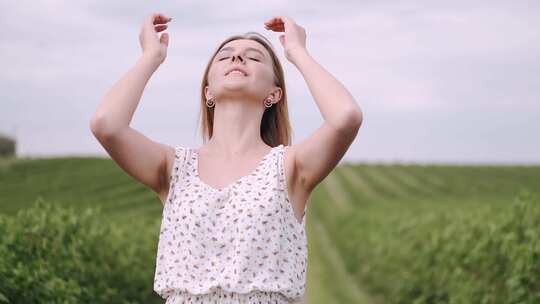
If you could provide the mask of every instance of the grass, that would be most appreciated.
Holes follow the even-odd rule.
[[[506,212],[508,205],[520,190],[540,195],[540,166],[427,165],[344,164],[339,166],[315,189],[308,204],[307,228],[309,248],[307,298],[309,303],[389,303],[391,294],[403,287],[402,277],[411,270],[407,267],[415,256],[408,252],[410,237],[428,237],[432,231],[445,231],[437,220],[442,216],[456,221],[472,214],[483,214],[482,220],[488,225],[494,221],[498,212]],[[155,235],[152,240],[139,246],[157,246],[162,209],[160,201],[154,193],[128,175],[109,159],[68,157],[47,159],[0,159],[0,213],[10,215],[30,205],[38,198],[77,208],[98,207],[103,210],[103,222],[113,221],[127,227],[135,227],[133,234],[142,231]],[[148,271],[154,271],[153,265],[149,265]]]

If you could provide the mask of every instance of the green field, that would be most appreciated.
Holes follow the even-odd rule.
[[[309,248],[307,304],[335,303],[540,303],[540,215],[538,199],[540,192],[540,166],[502,166],[341,164],[315,190],[310,199],[307,214],[307,227]],[[122,230],[140,252],[140,265],[148,266],[135,272],[146,279],[148,296],[139,303],[160,302],[151,293],[155,251],[157,246],[162,207],[156,195],[125,173],[111,159],[74,157],[43,159],[0,159],[0,214],[13,219],[19,211],[31,207],[38,198],[65,207],[72,207],[81,212],[86,207],[100,207],[99,219],[103,225],[115,224],[116,229]],[[0,281],[0,303],[9,290]]]

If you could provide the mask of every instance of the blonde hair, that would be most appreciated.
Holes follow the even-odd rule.
[[[213,129],[214,107],[208,108],[206,104],[205,88],[208,84],[208,73],[211,65],[216,55],[223,45],[231,41],[239,39],[248,39],[256,41],[266,48],[272,59],[275,85],[282,89],[281,100],[270,107],[266,108],[262,118],[260,131],[261,137],[265,143],[272,147],[278,146],[279,144],[290,145],[292,129],[290,125],[288,114],[287,96],[285,86],[284,73],[280,62],[273,49],[271,42],[259,33],[250,31],[243,34],[234,35],[227,38],[217,47],[210,59],[205,69],[201,86],[201,99],[200,103],[201,109],[200,115],[203,138],[203,143],[212,137]]]

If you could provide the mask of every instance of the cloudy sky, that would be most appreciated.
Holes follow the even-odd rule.
[[[323,119],[300,72],[285,57],[277,33],[265,30],[263,22],[277,15],[288,15],[307,30],[307,51],[328,71],[344,84],[364,111],[364,121],[356,139],[342,161],[356,162],[481,163],[540,163],[540,33],[540,1],[395,1],[266,1],[262,2],[250,1],[56,1],[0,0],[0,132],[17,137],[19,155],[33,157],[68,155],[107,155],[88,129],[89,120],[106,91],[131,68],[141,54],[138,36],[144,17],[153,12],[161,12],[174,18],[169,24],[170,41],[167,58],[148,82],[132,122],[132,126],[154,140],[172,145],[199,146],[202,142],[198,121],[199,109],[199,87],[205,65],[215,47],[228,36],[256,30],[271,40],[284,67],[293,132],[293,144],[303,140],[319,127]]]

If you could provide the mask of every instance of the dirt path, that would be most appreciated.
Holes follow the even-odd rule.
[[[336,284],[333,286],[344,297],[350,298],[350,302],[347,303],[363,304],[374,303],[373,299],[357,285],[355,279],[346,269],[341,256],[329,236],[328,232],[321,221],[317,220],[313,222],[314,230],[325,251],[319,253],[325,255],[325,259],[330,262],[328,267],[330,267],[335,275],[332,280]]]
[[[316,242],[317,254],[321,255],[322,260],[329,265],[326,265],[332,275],[331,281],[333,285],[328,287],[334,289],[333,292],[338,292],[341,299],[345,298],[349,300],[345,303],[366,304],[378,303],[373,298],[358,285],[356,280],[346,269],[343,259],[323,223],[318,217],[313,216],[311,222],[314,234],[317,238]],[[350,211],[354,205],[353,197],[346,191],[341,183],[335,176],[331,180],[328,175],[329,182],[325,183],[325,188],[331,201],[343,208],[342,210],[336,210],[335,212]],[[354,179],[355,172],[348,172],[348,177]],[[365,192],[373,195],[373,192],[366,188]],[[319,304],[315,299],[311,304]],[[367,187],[367,184],[363,184],[362,187]],[[308,303],[306,298],[304,304]]]

